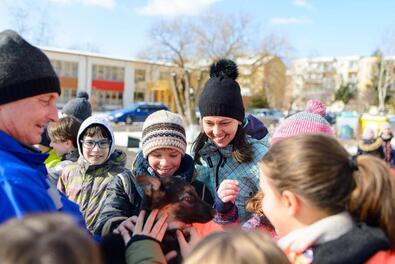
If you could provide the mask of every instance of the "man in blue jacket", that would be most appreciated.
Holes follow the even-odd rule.
[[[64,212],[75,217],[80,224],[84,226],[84,221],[77,205],[70,201],[53,186],[49,182],[47,178],[47,171],[44,164],[47,154],[42,154],[32,146],[40,142],[42,132],[49,122],[58,121],[56,101],[61,92],[59,80],[48,59],[42,51],[31,45],[15,32],[10,30],[0,32],[0,224],[11,217],[21,217],[27,213],[50,212]]]

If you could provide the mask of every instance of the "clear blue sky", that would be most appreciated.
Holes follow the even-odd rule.
[[[109,55],[134,57],[145,48],[149,41],[147,34],[151,24],[161,18],[176,17],[183,14],[193,18],[211,10],[231,14],[241,11],[250,13],[263,32],[283,34],[294,48],[293,58],[312,56],[349,56],[356,55],[369,56],[378,46],[382,44],[384,35],[391,31],[395,32],[395,1],[389,0],[323,0],[319,1],[305,0],[148,0],[0,0],[0,30],[8,28],[17,28],[15,12],[22,10],[25,18],[18,21],[24,21],[26,27],[30,27],[28,39],[34,42],[34,34],[38,31],[40,18],[44,17],[52,32],[48,41],[49,46],[60,48],[84,48],[88,47],[101,53]]]

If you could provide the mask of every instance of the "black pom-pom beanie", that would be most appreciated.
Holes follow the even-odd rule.
[[[10,30],[0,32],[0,104],[6,104],[11,102],[38,95],[52,92],[61,93],[60,84],[59,80],[47,56],[39,49],[30,44],[14,31]]]
[[[210,116],[221,116],[233,118],[243,123],[245,112],[239,84],[235,80],[238,75],[237,65],[232,60],[222,59],[212,64],[210,68],[210,79],[205,84],[199,99],[199,109],[201,117]]]

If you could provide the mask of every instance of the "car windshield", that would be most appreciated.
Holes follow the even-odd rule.
[[[130,104],[132,105],[127,105],[129,106],[125,107],[126,110],[133,111],[137,108],[137,105],[133,104]]]

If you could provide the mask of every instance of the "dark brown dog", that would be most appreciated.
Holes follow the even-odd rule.
[[[193,223],[206,223],[213,219],[215,212],[211,205],[208,204],[200,198],[195,189],[190,183],[176,177],[166,177],[159,179],[149,176],[140,176],[136,179],[143,189],[145,195],[142,204],[142,208],[148,212],[154,209],[160,209],[157,217],[166,212],[169,216],[167,220],[169,226],[162,243],[162,248],[165,254],[172,250],[176,250],[178,254],[176,258],[171,261],[171,263],[181,263],[182,259],[180,253],[178,243],[175,234],[176,229],[183,229],[189,226]]]
[[[144,191],[144,197],[141,206],[141,210],[146,210],[146,217],[148,217],[151,210],[155,209],[159,209],[158,218],[165,212],[169,215],[167,219],[168,229],[161,244],[162,249],[165,254],[173,250],[177,251],[177,256],[167,263],[182,263],[182,258],[175,232],[177,229],[182,230],[188,227],[193,223],[204,223],[209,222],[214,217],[215,211],[212,206],[201,199],[194,187],[202,187],[202,183],[196,182],[191,184],[177,177],[166,177],[159,179],[149,176],[137,176],[137,181]],[[100,245],[102,252],[104,263],[125,263],[125,247],[122,237],[118,234],[109,234],[104,237]]]
[[[203,201],[198,195],[194,187],[189,183],[176,177],[166,177],[159,179],[149,176],[138,176],[137,180],[139,184],[143,189],[145,195],[142,204],[142,210],[150,211],[153,209],[160,209],[159,216],[166,211],[169,215],[168,221],[169,225],[169,229],[179,228],[179,224],[205,223],[211,220],[215,213],[212,206]]]

